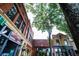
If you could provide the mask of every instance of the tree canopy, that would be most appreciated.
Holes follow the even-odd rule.
[[[30,3],[32,4],[26,4],[26,10],[31,12],[35,15],[34,19],[33,24],[38,30],[46,31],[50,29],[52,30],[53,26],[56,26],[59,30],[64,32],[70,35],[70,33],[66,22],[64,18],[64,15],[59,5],[60,4],[50,3],[42,3],[34,4]]]

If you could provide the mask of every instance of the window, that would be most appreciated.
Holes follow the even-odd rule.
[[[4,43],[7,38],[2,35],[0,37],[0,46],[4,44]]]
[[[64,41],[64,44],[67,45],[68,45],[67,41]]]
[[[6,31],[8,32],[4,34],[8,35],[10,35],[8,34],[12,31],[7,27],[6,26],[5,31]]]
[[[23,22],[21,28],[22,34],[26,25],[24,21]]]
[[[61,37],[63,36],[59,35],[59,39],[63,38]]]
[[[15,24],[17,27],[18,29],[20,27],[22,20],[21,16],[19,16],[15,23]]]
[[[29,27],[28,29],[28,34],[29,32]]]
[[[5,42],[7,38],[2,35],[0,37],[0,51],[2,49]]]
[[[11,30],[6,26],[2,26],[4,27],[0,27],[1,28],[0,32],[2,32],[2,34],[6,34],[8,37],[8,33],[9,34]]]
[[[14,4],[11,10],[15,16],[15,13],[16,15],[17,10],[15,5]]]
[[[56,40],[57,43],[59,43],[59,40]]]
[[[32,36],[30,35],[29,40],[31,43],[32,39]]]
[[[59,40],[56,40],[56,45],[59,45]]]
[[[13,19],[15,15],[17,12],[16,6],[14,4],[13,7],[6,13],[9,18],[13,21]]]
[[[0,32],[2,30],[3,26],[0,25]]]
[[[8,56],[12,56],[15,55],[15,50],[17,46],[18,45],[13,42],[9,40],[8,41],[2,53],[2,56],[6,56],[7,53]]]

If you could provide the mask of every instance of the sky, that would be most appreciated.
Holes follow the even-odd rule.
[[[45,30],[45,32],[40,31],[42,30],[38,31],[36,27],[32,27],[34,34],[33,40],[34,39],[47,39],[48,38],[48,34]],[[67,34],[63,32],[56,29],[58,28],[54,27],[52,30],[52,35],[55,35],[59,33],[65,34]],[[27,15],[30,20],[31,23],[31,25],[34,19],[34,15],[30,12],[28,12]]]

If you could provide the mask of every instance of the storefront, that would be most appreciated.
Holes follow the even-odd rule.
[[[0,55],[5,56],[11,56],[18,55],[19,49],[20,51],[21,39],[20,38],[16,33],[11,30],[5,25],[1,26],[3,25],[0,25]]]
[[[1,55],[4,55],[2,56],[6,55],[11,56],[16,55],[18,49],[18,45],[15,43],[9,40],[8,41]]]

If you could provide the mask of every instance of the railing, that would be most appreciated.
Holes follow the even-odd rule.
[[[52,51],[52,56],[76,56],[76,54],[73,48],[73,46],[52,46],[52,49],[51,53]],[[44,56],[48,56],[48,55],[50,51],[49,47],[47,48],[38,48],[37,52],[38,56],[39,54],[40,49],[42,52],[46,52],[47,55]],[[43,51],[44,50],[46,51]]]

